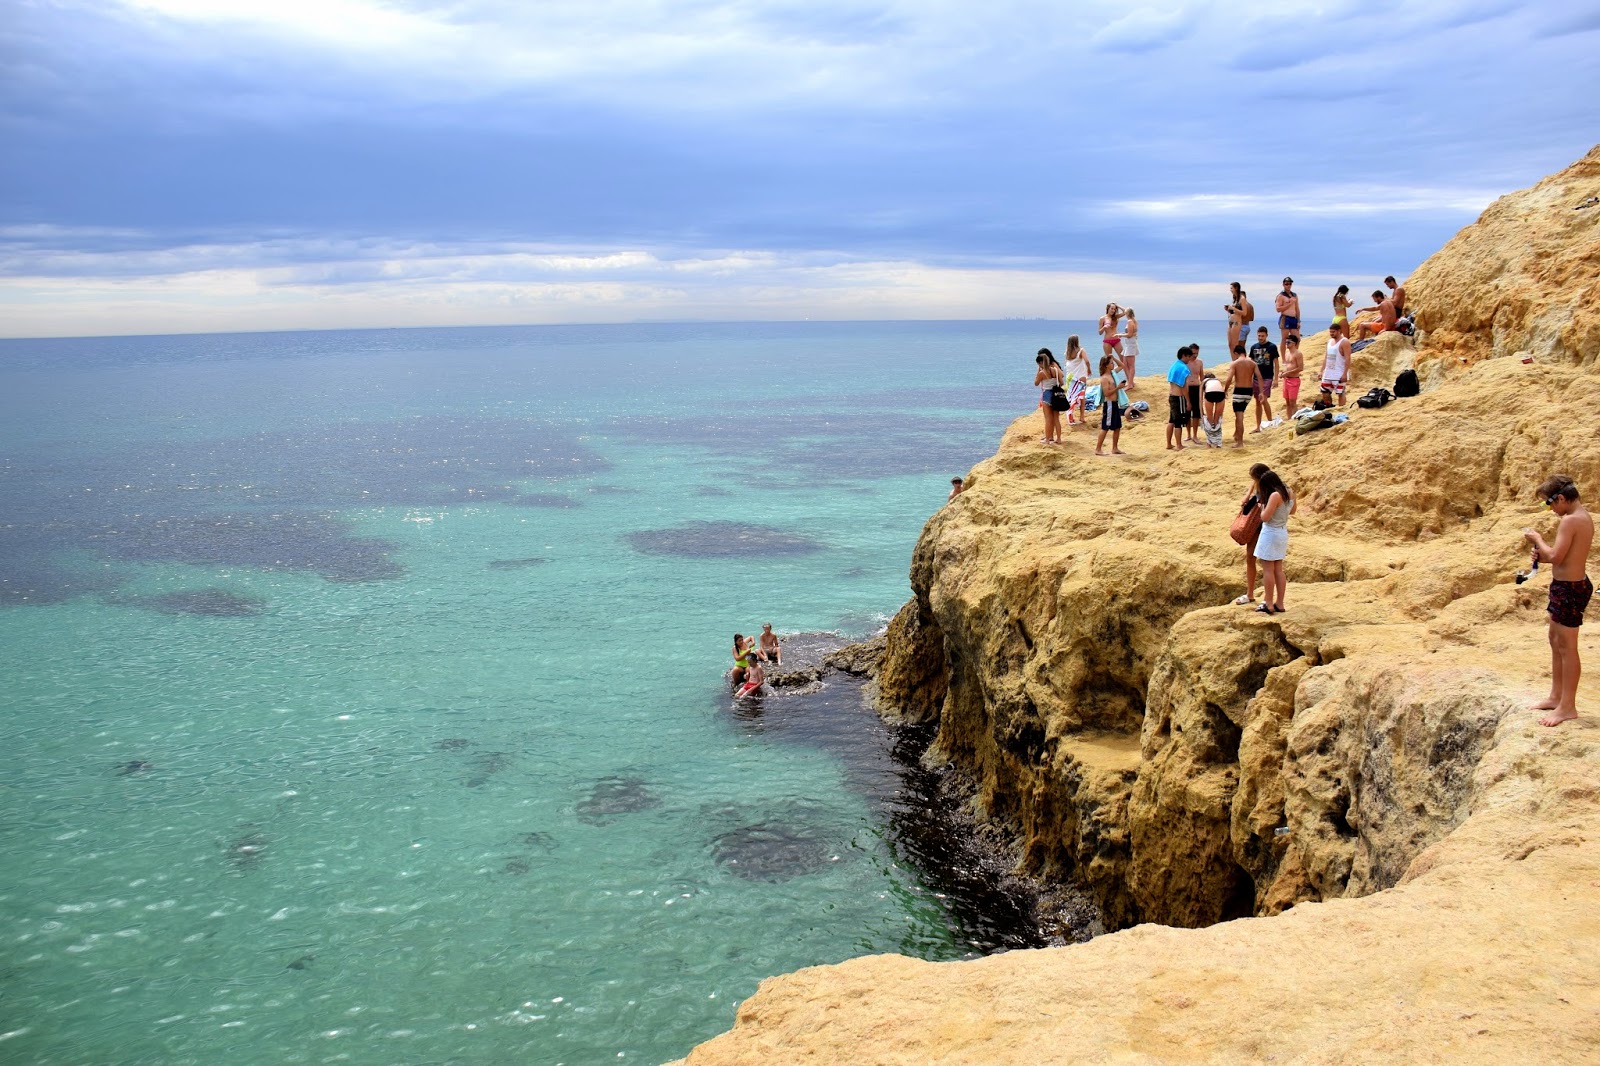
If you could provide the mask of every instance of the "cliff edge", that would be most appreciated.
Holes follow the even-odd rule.
[[[1238,1062],[1595,1061],[1600,1034],[1600,607],[1589,612],[1579,721],[1546,730],[1527,709],[1549,686],[1543,611],[1547,574],[1518,586],[1524,525],[1549,526],[1531,491],[1550,472],[1570,473],[1593,505],[1600,498],[1600,208],[1573,209],[1600,192],[1600,146],[1566,170],[1496,202],[1412,275],[1407,289],[1423,330],[1417,341],[1388,334],[1354,359],[1352,395],[1414,366],[1425,391],[1305,437],[1269,430],[1241,450],[1164,452],[1159,424],[1124,433],[1126,456],[1095,458],[1089,430],[1045,448],[1037,413],[1010,426],[996,455],[971,471],[968,491],[930,520],[913,555],[913,598],[892,624],[878,690],[886,712],[939,723],[930,757],[970,775],[977,812],[1013,833],[1024,869],[1087,884],[1118,931],[1082,945],[940,964],[882,955],[770,979],[740,1008],[735,1029],[693,1050],[686,1063],[1169,1061]],[[1225,532],[1257,460],[1281,472],[1302,503],[1290,529],[1288,613],[1267,617],[1229,603],[1243,589],[1242,553]],[[1306,339],[1309,378],[1321,364],[1321,334]]]

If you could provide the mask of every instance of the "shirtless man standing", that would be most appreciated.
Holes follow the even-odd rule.
[[[1254,397],[1256,374],[1255,363],[1247,356],[1244,344],[1236,344],[1233,349],[1233,358],[1223,380],[1224,391],[1231,391],[1231,401],[1235,419],[1234,448],[1244,448],[1244,416]]]
[[[1391,290],[1390,299],[1397,317],[1404,317],[1406,313],[1406,291],[1404,286],[1398,283],[1394,276],[1387,276],[1384,280],[1385,285]]]
[[[1188,433],[1187,440],[1198,445],[1200,441],[1200,429],[1202,394],[1202,384],[1205,377],[1205,369],[1199,354],[1199,345],[1191,345],[1187,359],[1190,370],[1187,388],[1187,397],[1189,410]]]
[[[1304,359],[1299,347],[1299,336],[1291,332],[1285,339],[1285,344],[1280,368],[1283,382],[1283,396],[1285,407],[1284,417],[1285,421],[1292,419],[1296,409],[1301,382],[1301,376],[1304,366]]]
[[[1579,491],[1570,477],[1554,475],[1546,479],[1536,491],[1546,507],[1560,517],[1554,545],[1548,544],[1533,528],[1524,529],[1524,536],[1533,546],[1535,560],[1554,564],[1548,602],[1548,637],[1552,653],[1552,685],[1549,697],[1534,705],[1534,709],[1550,711],[1539,720],[1541,725],[1554,726],[1577,717],[1576,692],[1581,672],[1577,637],[1594,588],[1586,573],[1586,561],[1592,544],[1594,527],[1592,517],[1579,501]]]
[[[1375,290],[1372,294],[1375,305],[1359,309],[1358,314],[1367,311],[1378,311],[1380,318],[1376,323],[1370,321],[1362,322],[1357,325],[1357,340],[1396,329],[1398,317],[1394,303],[1380,291]]]
[[[1300,333],[1300,308],[1298,295],[1292,291],[1293,278],[1285,277],[1283,281],[1283,289],[1275,298],[1275,309],[1278,314],[1278,323],[1280,331],[1280,346],[1287,348],[1288,335]]]

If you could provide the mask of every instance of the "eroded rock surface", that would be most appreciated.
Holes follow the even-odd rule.
[[[1084,945],[939,965],[885,955],[772,979],[742,1007],[734,1030],[691,1053],[690,1064],[788,1061],[1032,1063],[1046,1061],[1515,1061],[1590,1062],[1600,1044],[1600,670],[1591,668],[1578,697],[1586,718],[1548,731],[1526,709],[1547,687],[1543,577],[1518,587],[1524,525],[1550,526],[1531,493],[1549,472],[1567,472],[1597,501],[1600,497],[1600,214],[1570,208],[1600,190],[1600,147],[1569,169],[1497,202],[1414,274],[1408,287],[1425,331],[1418,341],[1387,334],[1353,360],[1352,396],[1414,365],[1425,392],[1304,438],[1269,432],[1242,451],[1165,453],[1154,425],[1125,433],[1126,458],[1094,458],[1088,430],[1055,449],[1039,445],[1038,414],[1020,419],[967,479],[968,490],[930,520],[912,558],[913,598],[892,623],[877,683],[884,712],[939,724],[929,759],[956,764],[978,781],[978,813],[1016,837],[1028,872],[1077,880],[1096,893],[1109,924],[1127,928]],[[1257,460],[1279,469],[1301,500],[1290,534],[1288,613],[1269,617],[1229,604],[1243,589],[1243,552],[1225,532]],[[1322,351],[1314,335],[1305,345],[1312,374]],[[1600,661],[1590,626],[1582,650]]]

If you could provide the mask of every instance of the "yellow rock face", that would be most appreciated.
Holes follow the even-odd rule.
[[[1095,457],[1087,428],[1059,447],[1041,446],[1038,414],[1020,419],[968,478],[968,491],[930,520],[913,556],[914,597],[892,625],[878,692],[886,712],[940,723],[931,755],[972,775],[979,810],[1015,834],[1023,868],[1089,884],[1116,932],[1082,945],[938,965],[885,955],[771,979],[741,1008],[735,1029],[693,1051],[687,1063],[856,1063],[1600,1061],[1600,606],[1580,641],[1588,666],[1578,721],[1545,730],[1526,709],[1548,689],[1544,573],[1519,587],[1523,526],[1554,527],[1531,493],[1548,473],[1565,472],[1600,503],[1600,209],[1571,210],[1600,191],[1600,147],[1566,171],[1497,202],[1408,279],[1421,342],[1388,334],[1354,358],[1351,398],[1414,365],[1426,391],[1305,437],[1269,430],[1240,450],[1165,452],[1159,423],[1124,432],[1125,457]],[[1258,460],[1280,472],[1301,504],[1290,524],[1288,613],[1268,617],[1229,603],[1244,589],[1243,554],[1226,530]],[[1326,338],[1307,338],[1307,381],[1313,385]]]

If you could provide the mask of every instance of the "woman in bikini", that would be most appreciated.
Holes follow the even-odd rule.
[[[1056,386],[1064,386],[1064,375],[1060,365],[1048,349],[1041,349],[1036,356],[1036,372],[1034,383],[1040,390],[1039,406],[1044,415],[1044,434],[1040,443],[1061,444],[1061,429],[1060,414],[1053,406],[1053,391]]]
[[[1348,327],[1348,315],[1352,302],[1349,298],[1349,288],[1348,284],[1342,284],[1337,289],[1332,299],[1333,311],[1333,323],[1342,327]]]
[[[1227,318],[1227,350],[1231,352],[1234,346],[1238,343],[1244,326],[1243,291],[1239,282],[1230,282],[1230,301],[1225,307]]]
[[[1106,305],[1105,315],[1099,320],[1098,329],[1103,345],[1103,355],[1110,355],[1116,357],[1118,367],[1121,368],[1122,338],[1118,331],[1122,310],[1113,302]]]

